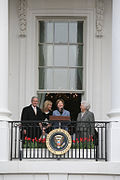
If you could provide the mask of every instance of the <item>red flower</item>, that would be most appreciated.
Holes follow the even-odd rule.
[[[29,141],[32,139],[30,138],[26,139]]]
[[[27,140],[27,136],[26,135],[25,140]]]
[[[36,143],[38,141],[36,137],[35,138]]]
[[[73,143],[75,143],[75,140],[73,140]]]
[[[91,136],[91,141],[93,141],[93,136]]]
[[[40,138],[38,140],[40,143],[42,139]]]
[[[34,142],[34,139],[32,139],[32,142]]]
[[[90,142],[90,138],[91,137],[87,138],[87,142]]]
[[[84,141],[82,140],[84,139],[80,137],[80,142]]]
[[[42,138],[42,143],[45,143],[46,142],[46,138],[44,138],[43,140]]]

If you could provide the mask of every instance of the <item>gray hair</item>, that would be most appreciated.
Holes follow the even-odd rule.
[[[90,104],[86,101],[81,101],[81,104],[84,105],[85,109],[88,110],[90,109]]]
[[[35,97],[36,98],[38,99],[38,97],[37,96],[33,96],[31,99],[31,103]]]

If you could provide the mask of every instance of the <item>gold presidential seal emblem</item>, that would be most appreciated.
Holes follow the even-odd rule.
[[[61,155],[65,153],[70,149],[72,142],[71,136],[70,135],[66,130],[62,129],[54,129],[56,130],[52,130],[47,136],[46,143],[46,147],[47,145],[48,150],[54,154],[59,155]]]

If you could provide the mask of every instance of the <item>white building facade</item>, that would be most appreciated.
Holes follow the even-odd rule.
[[[120,157],[119,152],[120,144],[119,140],[120,134],[120,104],[119,100],[120,94],[119,72],[120,62],[120,52],[119,48],[120,40],[119,36],[120,28],[120,14],[119,10],[120,4],[120,0],[60,0],[62,1],[54,0],[0,0],[0,84],[0,166],[0,180],[5,179],[23,179],[27,178],[31,179],[56,180],[60,179],[69,180],[103,178],[120,179]],[[16,121],[20,120],[20,116],[22,108],[30,103],[31,96],[46,92],[49,93],[76,93],[81,94],[81,99],[85,99],[91,103],[91,109],[95,114],[96,120],[110,121],[107,131],[108,133],[107,139],[108,145],[107,153],[108,155],[108,162],[99,162],[83,160],[39,160],[10,161],[9,130],[8,121],[12,120]],[[53,23],[53,29],[57,28],[57,24],[61,19],[62,26],[68,24],[69,35],[68,40],[64,41],[67,35],[63,36],[63,42],[61,39],[61,46],[68,46],[70,51],[70,46],[79,46],[83,45],[83,55],[82,57],[83,63],[78,69],[83,68],[82,74],[83,78],[82,87],[77,89],[74,83],[70,86],[69,82],[76,81],[76,76],[74,72],[76,72],[76,61],[72,66],[65,64],[64,56],[63,59],[64,67],[58,67],[55,63],[59,64],[60,60],[56,61],[55,56],[59,55],[55,50],[56,44],[51,41],[43,44],[39,40],[39,22],[47,21]],[[47,67],[52,56],[50,48],[47,48],[48,56],[44,69],[48,68],[50,71],[45,70],[46,77],[44,77],[46,83],[52,72],[53,73],[54,84],[48,88],[48,83],[43,89],[39,87],[39,81],[42,85],[41,75],[38,70],[42,65],[39,64],[39,55],[40,51],[37,44],[50,46],[53,48],[54,59],[54,63]],[[70,24],[78,22],[83,22],[83,42],[73,43],[70,42],[70,37],[74,36],[75,31],[71,31],[72,35],[70,36]],[[63,77],[65,83],[62,87],[54,78],[61,76],[61,69],[65,69]],[[70,64],[70,52],[66,57]],[[68,75],[71,71],[72,77],[69,81]],[[46,39],[50,37],[48,30]],[[56,30],[53,30],[53,36]]]

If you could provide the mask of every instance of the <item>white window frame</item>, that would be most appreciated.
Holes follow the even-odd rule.
[[[60,16],[58,17],[55,16],[51,17],[38,17],[37,20],[37,27],[38,31],[37,36],[38,41],[37,44],[39,43],[39,22],[41,21],[45,22],[43,21],[50,21],[48,20],[55,22],[70,22],[83,21],[83,65],[81,66],[53,66],[55,67],[51,66],[45,66],[42,68],[50,68],[52,69],[56,68],[57,69],[62,68],[69,69],[76,68],[74,69],[81,68],[83,69],[82,77],[83,75],[82,84],[82,90],[78,90],[72,89],[74,90],[68,89],[41,89],[37,88],[37,93],[46,93],[44,92],[51,93],[72,93],[70,92],[75,93],[83,94],[84,93],[85,85],[85,50],[84,52],[85,48],[85,42],[84,44],[85,38],[85,32],[84,32],[86,28],[85,25],[86,25],[85,20],[86,22],[86,17],[64,17]],[[57,44],[60,45],[69,45],[69,44],[69,43],[57,43],[53,43],[53,46]],[[38,70],[39,68],[39,46],[38,49],[38,54],[37,52],[38,58],[37,56],[38,60]],[[71,44],[75,45],[82,44],[80,43],[70,43],[70,44]],[[39,72],[37,76],[38,78],[38,87],[39,85]],[[51,44],[49,43],[44,43],[47,44]],[[66,72],[69,73],[69,72],[70,71]],[[69,32],[69,27],[68,30]],[[69,53],[68,56],[69,58]],[[53,78],[54,80],[54,77]]]
[[[74,18],[78,17],[79,19],[83,17],[84,18],[86,18],[85,25],[86,26],[85,31],[86,36],[85,43],[86,44],[85,51],[83,57],[86,59],[82,61],[85,62],[85,71],[83,75],[85,84],[83,86],[84,89],[83,92],[77,91],[77,93],[83,93],[81,97],[91,102],[91,107],[92,105],[92,101],[93,83],[93,64],[94,56],[93,58],[94,40],[94,9],[81,9],[72,11],[71,9],[67,10],[59,9],[53,9],[49,10],[47,9],[43,9],[41,10],[29,10],[27,15],[28,19],[28,25],[27,23],[28,28],[27,35],[27,50],[26,69],[26,103],[28,103],[31,96],[37,94],[38,90],[38,79],[35,78],[38,77],[38,70],[36,73],[36,67],[38,67],[38,49],[37,45],[38,31],[38,19],[42,17],[56,16],[57,17],[70,17]],[[52,90],[54,91],[48,91],[51,92],[66,93],[66,91],[61,91],[55,90],[57,91]],[[76,93],[76,91],[67,91],[67,93]],[[44,93],[46,91],[42,92],[40,93]]]

